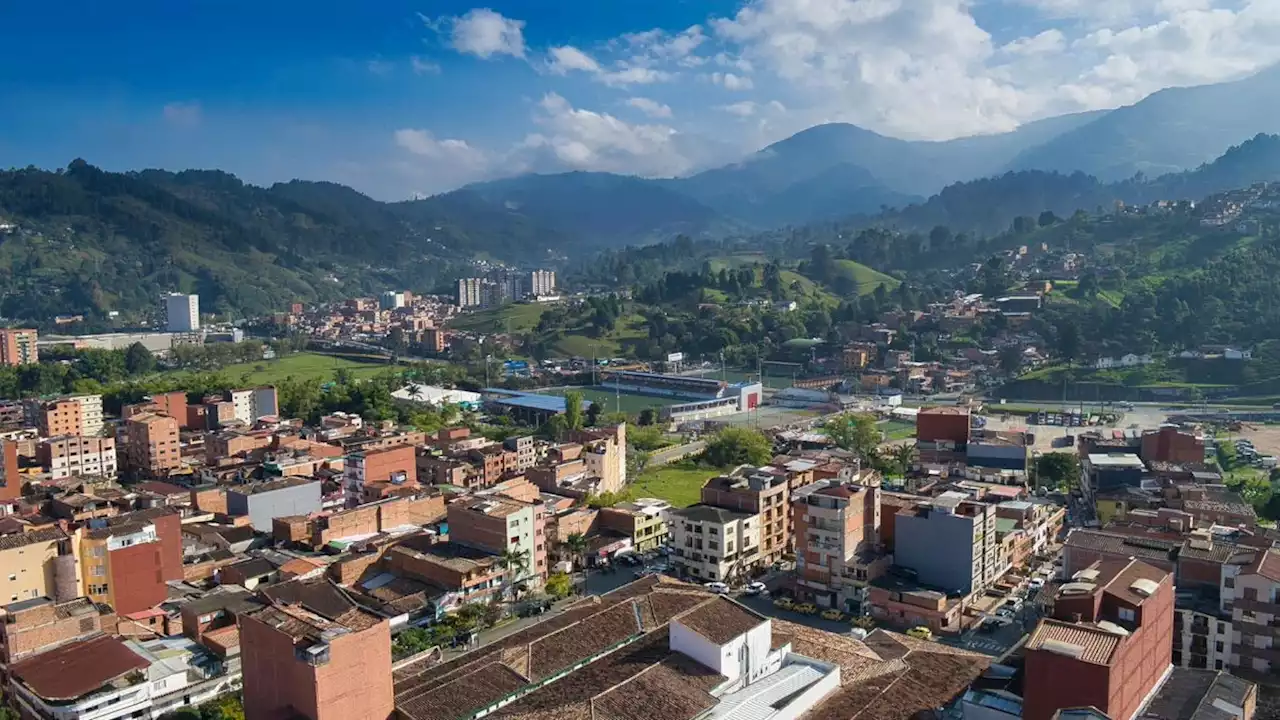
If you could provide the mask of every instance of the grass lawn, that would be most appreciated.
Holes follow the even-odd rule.
[[[856,293],[860,296],[873,293],[879,285],[884,285],[887,290],[893,290],[901,284],[899,280],[854,261],[842,259],[834,262],[838,272],[847,276],[855,282],[858,289]]]
[[[538,303],[513,303],[472,313],[462,314],[450,321],[449,326],[456,329],[484,333],[506,333],[509,327],[512,333],[528,332],[534,329],[548,305]]]
[[[627,348],[627,341],[641,340],[647,337],[647,328],[643,316],[635,314],[620,317],[613,331],[599,338],[594,338],[578,334],[567,334],[552,344],[552,351],[563,356],[593,357],[593,351],[598,358],[619,357],[632,355]]]
[[[605,412],[613,412],[617,409],[631,415],[637,415],[643,410],[650,408],[655,409],[682,402],[685,400],[623,393],[616,393],[610,390],[601,388],[549,388],[543,391],[548,394],[563,395],[570,390],[576,390],[582,394],[584,400],[601,403]]]
[[[331,380],[336,370],[340,368],[346,368],[357,378],[374,376],[392,367],[388,364],[365,363],[334,356],[311,353],[295,353],[279,359],[231,365],[219,371],[231,378],[238,379],[247,374],[246,385],[271,384],[290,376],[309,379]]]
[[[888,421],[879,424],[879,428],[885,435],[886,441],[904,440],[915,436],[916,428],[914,423],[910,423],[898,421]]]
[[[627,488],[627,498],[653,497],[666,500],[676,507],[686,507],[696,504],[700,501],[700,491],[705,482],[722,471],[712,468],[697,467],[687,463],[679,463],[674,465],[650,469],[642,473]]]

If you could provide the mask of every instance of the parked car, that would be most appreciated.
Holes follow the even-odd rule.
[[[844,614],[836,608],[826,610],[821,613],[821,617],[826,620],[837,621],[844,619]]]
[[[811,615],[817,614],[818,610],[817,606],[811,603],[802,603],[793,607],[793,610],[802,614]]]
[[[795,605],[791,599],[783,597],[784,598],[776,598],[773,602],[774,606],[783,609],[790,609]]]
[[[1028,584],[1029,588],[1033,589],[1038,591],[1043,588],[1046,583],[1045,579],[1041,577],[1035,577],[1030,580]]]
[[[922,626],[918,626],[912,628],[906,632],[907,635],[914,638],[922,640],[932,640],[932,632],[928,627]]]
[[[747,584],[744,589],[744,594],[751,596],[759,595],[764,593],[768,590],[764,583],[756,581]]]
[[[729,591],[729,586],[722,582],[709,582],[704,585],[704,587],[712,592],[719,594],[727,594]]]

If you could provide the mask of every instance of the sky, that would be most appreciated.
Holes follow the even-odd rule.
[[[63,167],[77,156],[110,170],[219,168],[259,185],[298,178],[342,182],[380,199],[395,200],[443,192],[473,182],[525,173],[585,170],[669,178],[729,163],[808,127],[825,122],[847,122],[904,139],[940,139],[1007,131],[1044,116],[1130,104],[1161,88],[1234,80],[1280,61],[1280,0],[492,0],[348,1],[243,0],[0,2],[0,167]]]

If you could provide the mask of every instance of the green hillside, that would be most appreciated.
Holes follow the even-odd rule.
[[[473,312],[462,314],[450,321],[449,326],[454,329],[480,333],[523,333],[533,330],[548,307],[544,304],[532,303],[515,303]]]
[[[882,284],[888,291],[896,288],[901,284],[899,280],[852,260],[835,260],[835,264],[837,273],[847,277],[857,285],[857,292],[859,296],[871,294]]]

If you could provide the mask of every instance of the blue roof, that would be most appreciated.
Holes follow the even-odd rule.
[[[566,411],[566,402],[564,397],[556,395],[535,393],[526,393],[496,388],[486,388],[481,392],[503,396],[490,399],[494,404],[560,413]],[[583,400],[583,406],[584,410],[592,405],[591,401]]]

